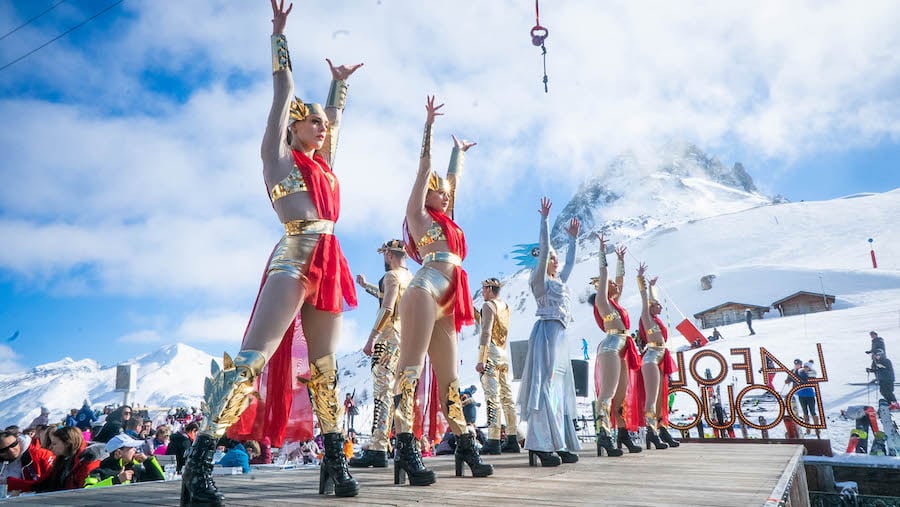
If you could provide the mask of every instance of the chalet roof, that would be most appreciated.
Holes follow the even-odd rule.
[[[777,301],[773,302],[771,306],[776,306],[796,297],[802,295],[807,295],[817,297],[824,297],[822,292],[799,291],[792,294]],[[827,294],[823,294],[825,298],[834,302],[837,296]]]
[[[741,306],[741,307],[767,311],[770,310],[770,306],[765,306],[755,305],[747,303],[743,303],[728,301],[707,309],[694,314],[694,318],[700,318],[704,314],[714,311],[726,306],[730,305]]]

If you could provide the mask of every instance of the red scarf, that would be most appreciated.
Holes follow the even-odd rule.
[[[301,151],[292,150],[294,161],[300,172],[307,187],[320,219],[337,221],[340,213],[340,193],[339,184],[331,169],[321,155],[316,154],[311,158]],[[334,183],[333,189],[331,182],[326,174],[332,175]]]

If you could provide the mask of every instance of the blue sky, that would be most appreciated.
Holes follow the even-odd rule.
[[[287,28],[298,96],[323,101],[329,80],[325,57],[341,63],[367,63],[353,78],[335,169],[341,178],[344,205],[338,233],[353,270],[377,279],[381,261],[374,249],[385,239],[398,236],[405,200],[416,166],[425,94],[434,93],[448,105],[436,126],[435,166],[445,167],[452,133],[480,142],[468,155],[457,213],[470,241],[468,268],[473,281],[515,270],[504,254],[516,243],[535,241],[538,198],[549,194],[560,210],[585,176],[601,174],[608,160],[627,149],[653,147],[671,138],[693,142],[728,165],[740,160],[764,193],[796,200],[817,200],[900,188],[900,54],[899,13],[892,2],[785,2],[693,4],[570,1],[543,6],[541,22],[548,27],[550,94],[543,93],[539,52],[526,35],[534,22],[529,2],[466,0],[447,6],[400,0],[375,0],[340,4],[319,0],[296,3]],[[179,340],[216,354],[237,349],[267,254],[279,236],[279,225],[265,196],[257,151],[271,98],[268,2],[191,1],[125,1],[106,14],[0,73],[0,242],[0,341],[19,330],[16,341],[0,343],[0,365],[9,371],[71,356],[110,364]],[[113,0],[70,0],[0,42],[0,67],[112,4]],[[0,36],[59,0],[0,2]],[[362,292],[360,309],[346,315],[344,350],[360,346],[372,322],[374,302]]]

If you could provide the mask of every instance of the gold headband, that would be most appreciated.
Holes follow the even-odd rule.
[[[440,177],[436,172],[432,172],[429,178],[428,185],[428,190],[437,191],[449,191],[449,183],[445,179]]]
[[[300,121],[304,120],[312,114],[317,114],[327,119],[327,117],[323,108],[319,103],[305,103],[299,98],[295,97],[290,104],[289,116],[291,121]]]
[[[482,283],[482,287],[492,287],[501,288],[502,284],[499,279],[495,278],[491,278],[484,280]]]
[[[393,239],[384,243],[377,251],[379,253],[384,253],[389,251],[398,252],[404,252],[404,244],[401,240],[397,239]]]

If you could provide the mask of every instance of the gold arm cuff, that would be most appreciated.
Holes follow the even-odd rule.
[[[489,345],[480,345],[479,350],[479,354],[478,363],[486,364],[488,360],[489,350]]]
[[[601,251],[599,257],[599,265],[600,269],[605,268],[609,265],[608,264],[606,257],[606,253],[603,251]]]
[[[273,34],[271,37],[273,73],[292,69],[290,57],[285,35],[283,34]]]
[[[383,294],[376,285],[367,282],[364,286],[364,290],[369,294],[379,299],[383,298]]]
[[[447,173],[448,177],[455,174],[458,179],[462,172],[464,165],[464,152],[455,145],[452,150],[449,164]]]
[[[316,219],[318,220],[295,220],[284,223],[285,231],[286,235],[293,236],[307,234],[333,234],[334,222],[329,220]]]
[[[391,319],[393,313],[391,309],[381,307],[378,311],[376,317],[376,322],[373,328],[373,332],[377,334],[382,332],[387,326]]]
[[[426,123],[423,135],[422,148],[420,158],[430,157],[431,153],[432,137],[432,124]]]
[[[647,291],[647,283],[644,276],[642,275],[638,275],[637,278],[637,283],[639,291],[639,292],[643,293]]]
[[[648,288],[649,292],[649,300],[652,302],[659,302],[656,291],[656,289],[655,285],[650,284]]]
[[[334,107],[343,110],[345,106],[349,84],[344,80],[332,80],[326,102],[326,107]]]
[[[625,273],[624,260],[620,258],[619,257],[617,261],[616,276],[619,277],[624,277]]]

